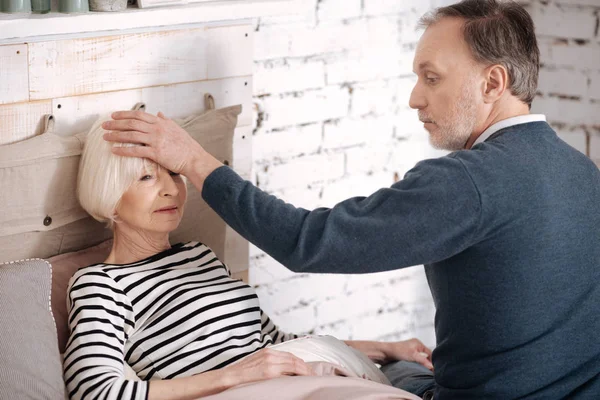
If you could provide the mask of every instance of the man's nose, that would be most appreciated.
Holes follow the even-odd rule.
[[[417,82],[414,87],[411,93],[409,101],[409,107],[413,109],[422,109],[426,107],[426,102],[425,98],[422,93],[420,87],[419,82]]]

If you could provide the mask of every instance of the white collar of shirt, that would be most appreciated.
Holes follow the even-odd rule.
[[[546,121],[546,116],[542,114],[528,114],[530,115],[525,115],[508,118],[500,121],[494,124],[489,127],[479,136],[475,142],[472,147],[487,140],[493,134],[502,129],[512,126],[526,123],[535,122]]]

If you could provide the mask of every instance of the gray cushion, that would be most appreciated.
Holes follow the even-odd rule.
[[[54,321],[50,309],[51,277],[51,265],[43,260],[35,259],[22,261],[0,264],[0,399],[39,399],[60,400],[65,398],[65,389]]]

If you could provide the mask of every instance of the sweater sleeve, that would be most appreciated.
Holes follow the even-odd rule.
[[[404,179],[367,197],[357,197],[346,200],[330,208],[320,208],[310,211],[288,204],[246,182],[227,167],[220,167],[207,177],[202,190],[203,198],[232,228],[288,268],[296,272],[340,273],[372,273],[440,261],[457,254],[467,248],[476,238],[482,210],[479,192],[462,162],[453,155],[423,161],[405,175]]]
[[[124,344],[135,326],[133,311],[130,301],[116,282],[100,269],[91,269],[74,277],[69,289],[67,301],[69,316],[70,337],[67,346],[63,363],[65,380],[70,400],[89,399],[102,399],[115,400],[126,399],[135,400],[148,399],[148,381],[129,381],[124,378]]]
[[[298,335],[286,333],[280,330],[273,322],[265,312],[261,308],[260,312],[261,318],[261,335],[263,338],[268,335],[271,339],[273,344],[278,344],[290,340],[295,339],[299,337]]]

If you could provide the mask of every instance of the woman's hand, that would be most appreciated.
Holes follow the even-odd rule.
[[[411,339],[406,341],[392,342],[362,341],[345,341],[346,344],[362,352],[366,355],[374,362],[383,365],[399,360],[416,362],[433,371],[433,366],[431,362],[431,350],[418,339]]]
[[[309,365],[299,358],[289,353],[266,348],[246,357],[234,364],[227,366],[222,370],[231,386],[252,382],[276,378],[283,376],[290,376],[294,375],[307,376],[312,375],[312,371]]]

